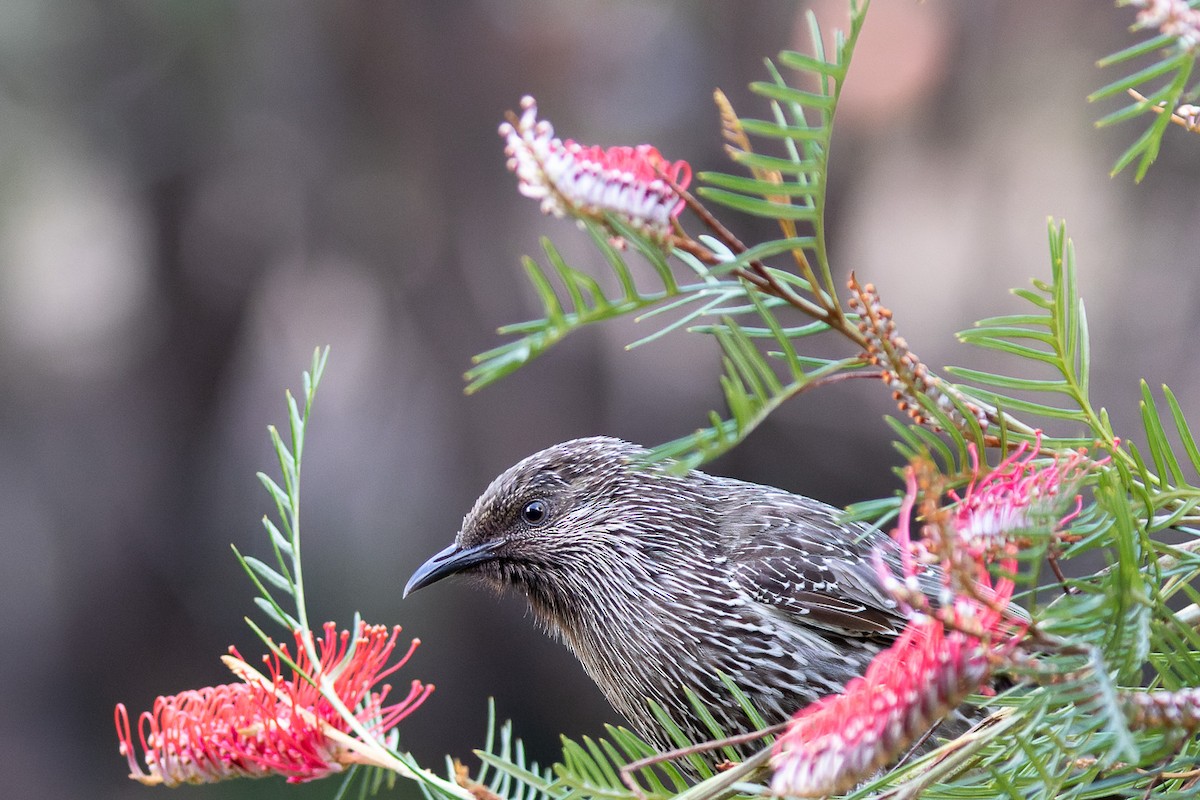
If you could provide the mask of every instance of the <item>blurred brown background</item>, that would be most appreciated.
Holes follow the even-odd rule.
[[[544,761],[556,757],[556,733],[595,734],[613,716],[568,653],[540,636],[518,603],[449,582],[400,601],[410,571],[453,537],[462,515],[493,475],[527,453],[561,439],[603,432],[654,444],[692,431],[719,401],[713,343],[684,335],[626,354],[638,331],[625,323],[582,332],[501,385],[465,398],[460,377],[472,354],[497,344],[496,327],[537,313],[518,263],[548,233],[577,266],[598,263],[587,239],[517,195],[495,131],[504,111],[532,92],[561,135],[604,144],[651,142],[699,170],[724,167],[710,91],[721,86],[745,115],[766,113],[744,86],[765,76],[761,58],[807,42],[800,2],[256,2],[14,0],[0,6],[0,584],[3,588],[0,737],[4,797],[149,798],[154,791],[126,781],[110,718],[116,701],[145,709],[158,694],[230,680],[217,658],[230,643],[261,652],[241,618],[256,611],[228,544],[262,554],[268,499],[253,477],[273,462],[264,426],[284,422],[283,388],[295,387],[315,345],[331,344],[333,353],[307,450],[304,519],[308,586],[314,618],[398,623],[425,642],[405,673],[439,685],[429,704],[402,725],[402,741],[432,766],[481,744],[488,695]],[[1076,240],[1094,339],[1095,396],[1136,439],[1137,378],[1170,382],[1200,425],[1200,375],[1196,369],[1200,141],[1175,128],[1144,184],[1106,174],[1141,122],[1097,132],[1086,94],[1119,75],[1093,62],[1128,43],[1132,13],[1105,2],[878,2],[872,11],[846,93],[835,149],[829,222],[837,268],[877,282],[913,348],[932,364],[987,365],[981,354],[954,344],[953,333],[978,317],[1018,308],[1003,290],[1048,273],[1045,217],[1065,217]],[[714,470],[779,485],[841,504],[894,490],[883,387],[855,382],[801,397]],[[332,796],[333,781],[300,791],[247,782],[179,791],[193,797]],[[844,19],[840,1],[816,4],[828,24]],[[769,228],[734,219],[745,238],[773,234]]]

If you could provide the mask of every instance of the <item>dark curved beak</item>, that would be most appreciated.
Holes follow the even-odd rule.
[[[473,547],[461,548],[454,543],[433,556],[417,569],[409,580],[402,596],[406,597],[413,592],[447,577],[494,558],[496,549],[501,544],[501,540],[493,540]]]

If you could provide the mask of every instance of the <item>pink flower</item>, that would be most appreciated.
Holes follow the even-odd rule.
[[[909,624],[894,644],[876,656],[863,676],[850,681],[841,694],[828,696],[800,711],[780,738],[773,759],[772,791],[793,796],[821,796],[846,790],[889,763],[972,693],[981,690],[994,669],[1019,643],[1027,626],[1024,616],[1008,609],[1014,586],[1009,576],[993,581],[987,565],[997,561],[1002,576],[1015,574],[1017,549],[1033,534],[1054,535],[1080,512],[1081,500],[1076,495],[1073,509],[1063,516],[1064,500],[1090,463],[1082,452],[1073,452],[1039,468],[1033,464],[1040,447],[1040,436],[1033,444],[1023,443],[994,469],[983,476],[975,450],[971,448],[973,476],[963,497],[949,493],[954,505],[946,508],[926,489],[923,539],[913,542],[909,525],[918,494],[917,470],[909,467],[906,493],[894,535],[901,549],[903,576],[893,575],[880,557],[875,561],[884,586],[910,611]],[[940,607],[935,609],[916,578],[932,564],[938,565],[944,589]]]
[[[320,662],[314,665],[308,659],[299,631],[296,635],[296,656],[292,659],[285,644],[281,649],[285,659],[295,660],[286,677],[279,656],[263,656],[268,675],[258,675],[233,648],[227,662],[246,682],[202,688],[156,699],[153,710],[139,715],[138,731],[147,771],[138,764],[125,705],[116,705],[115,718],[121,753],[128,758],[131,778],[148,785],[214,782],[233,777],[285,776],[289,782],[302,782],[325,777],[360,759],[348,744],[350,727],[312,681],[326,680],[342,703],[354,712],[359,722],[373,737],[383,736],[424,701],[434,687],[414,680],[405,699],[385,706],[391,686],[375,686],[406,663],[418,643],[417,639],[397,662],[388,667],[400,629],[362,624],[353,643],[347,630],[338,634],[333,623],[327,623],[317,644]]]
[[[527,95],[521,102],[522,114],[501,125],[499,131],[506,141],[507,166],[519,179],[519,190],[523,195],[540,201],[542,212],[558,217],[569,216],[603,222],[605,213],[615,214],[649,236],[661,241],[670,235],[673,221],[682,210],[685,202],[665,178],[682,189],[691,181],[691,167],[684,161],[669,162],[651,145],[610,147],[606,150],[598,146],[583,146],[571,140],[563,141],[556,137],[549,121],[538,120],[536,101]]]
[[[1024,441],[995,468],[981,478],[977,452],[973,444],[969,445],[974,475],[962,499],[951,491],[950,497],[957,501],[953,527],[962,543],[975,558],[987,558],[1011,551],[1022,536],[1038,532],[1051,533],[1065,526],[1080,512],[1081,500],[1076,496],[1073,510],[1060,517],[1064,505],[1063,496],[1072,490],[1085,470],[1088,460],[1081,452],[1072,452],[1038,469],[1032,464],[1040,450],[1040,433],[1032,446]]]
[[[930,609],[914,578],[937,558],[910,539],[910,519],[917,495],[916,471],[909,469],[907,490],[895,535],[903,555],[904,581],[885,571],[883,581],[907,606],[919,598],[927,611],[913,611],[905,630],[892,646],[876,656],[863,676],[851,680],[840,694],[828,696],[799,711],[778,741],[772,761],[775,771],[770,788],[779,795],[818,797],[845,791],[892,761],[972,693],[982,689],[997,662],[1020,640],[1025,624],[1006,615],[1014,584],[1005,577],[993,583],[981,556],[970,561],[971,592],[954,595],[940,609]],[[949,564],[943,564],[943,581],[950,587]],[[1003,566],[1010,572],[1016,563],[1009,557]]]
[[[1140,9],[1137,15],[1138,25],[1145,28],[1157,27],[1162,33],[1176,38],[1181,48],[1189,50],[1200,44],[1200,10],[1192,8],[1188,0],[1131,0],[1130,4]]]
[[[893,759],[985,682],[991,671],[988,651],[979,639],[956,630],[947,630],[941,619],[922,615],[914,617],[894,645],[874,658],[865,675],[852,680],[841,694],[824,697],[799,712],[777,742],[771,788],[777,794],[802,797],[818,797],[846,791]]]

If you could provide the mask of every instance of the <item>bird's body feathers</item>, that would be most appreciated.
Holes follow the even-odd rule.
[[[686,700],[685,687],[694,692],[728,734],[753,728],[718,676],[724,674],[740,688],[768,722],[782,721],[804,705],[840,689],[901,632],[906,620],[877,577],[875,553],[898,574],[900,558],[895,543],[879,531],[839,522],[837,509],[786,491],[694,471],[679,475],[662,466],[645,463],[646,450],[615,439],[599,437],[565,442],[531,456],[499,476],[473,506],[454,545],[423,566],[408,584],[411,591],[453,572],[469,571],[496,588],[522,591],[539,621],[575,653],[590,676],[640,735],[664,748],[669,745],[647,702],[657,701],[695,742],[711,736]]]

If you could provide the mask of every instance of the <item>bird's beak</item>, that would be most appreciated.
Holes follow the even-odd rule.
[[[463,549],[454,543],[433,556],[416,570],[405,587],[403,596],[406,597],[413,592],[447,577],[494,558],[496,550],[501,543],[498,539]]]

